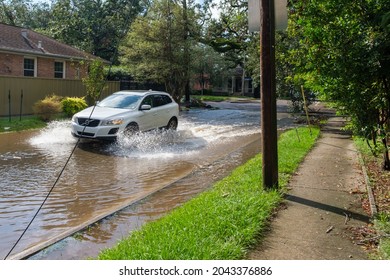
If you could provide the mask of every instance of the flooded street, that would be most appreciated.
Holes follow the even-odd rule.
[[[220,110],[193,110],[182,112],[177,131],[155,131],[144,133],[128,138],[122,137],[115,143],[105,143],[85,141],[80,142],[56,186],[29,229],[11,254],[9,258],[23,258],[100,220],[100,222],[91,226],[87,230],[67,238],[32,257],[36,259],[82,259],[95,256],[103,248],[113,245],[119,239],[146,222],[155,219],[209,187],[211,183],[227,175],[230,170],[246,161],[260,151],[260,106],[258,102],[240,104],[224,102],[216,104]],[[4,259],[32,218],[54,184],[77,141],[70,134],[70,122],[52,122],[44,130],[16,133],[0,134],[0,258]],[[283,129],[291,126],[293,122],[287,111],[287,105],[282,104],[278,106],[278,118],[279,128]]]

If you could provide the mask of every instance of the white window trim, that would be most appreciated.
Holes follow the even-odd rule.
[[[63,63],[63,70],[62,79],[65,79],[66,75],[66,61],[59,60],[55,60],[55,62],[59,62]],[[54,70],[55,72],[55,69]]]
[[[30,59],[34,60],[34,76],[32,77],[37,77],[37,59],[38,58],[34,57],[25,56],[23,60],[23,77],[24,75],[24,70],[25,72],[24,63],[24,59]]]

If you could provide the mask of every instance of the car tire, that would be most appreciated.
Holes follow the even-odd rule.
[[[139,133],[139,128],[137,124],[135,123],[131,123],[127,125],[124,131],[125,136],[131,136],[137,133],[138,131]]]
[[[175,118],[171,118],[168,123],[166,127],[167,130],[176,130],[178,125],[178,120]]]

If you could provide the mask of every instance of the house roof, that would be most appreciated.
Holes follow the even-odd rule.
[[[89,59],[102,59],[65,44],[59,42],[53,39],[31,30],[15,26],[0,23],[0,51],[3,51],[21,53],[27,55],[32,55],[68,59],[78,59],[82,60]]]

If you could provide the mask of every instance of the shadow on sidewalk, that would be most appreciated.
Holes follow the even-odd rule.
[[[292,195],[287,194],[285,198],[287,200],[315,208],[330,212],[343,216],[347,215],[349,218],[357,220],[364,222],[369,223],[370,219],[368,216],[353,212],[337,207],[310,200]]]

